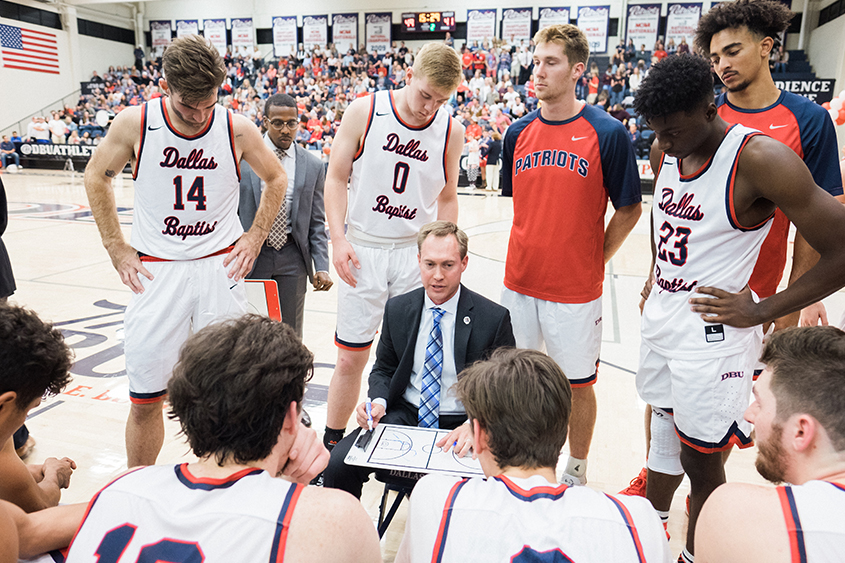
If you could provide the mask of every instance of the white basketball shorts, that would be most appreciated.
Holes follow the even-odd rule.
[[[602,308],[601,297],[588,303],[574,304],[558,303],[524,295],[504,287],[500,303],[510,311],[517,347],[543,351],[544,345],[546,353],[558,363],[568,378],[573,388],[584,387],[596,384],[602,336]]]
[[[124,345],[127,373],[130,385],[130,399],[133,403],[142,404],[157,402],[163,398],[181,347],[189,335],[216,321],[243,315],[247,310],[247,300],[243,280],[237,282],[229,278],[223,264],[227,253],[189,261],[159,261],[143,262],[155,279],[149,280],[144,276],[138,275],[145,289],[144,293],[133,295],[125,314],[125,341]]]

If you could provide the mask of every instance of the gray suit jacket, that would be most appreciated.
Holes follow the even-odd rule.
[[[292,237],[303,257],[307,269],[309,280],[313,282],[314,271],[329,271],[328,238],[325,222],[324,191],[325,167],[320,160],[295,143],[290,146],[295,149],[296,166],[292,207],[286,211],[292,219]],[[239,212],[240,221],[246,231],[251,227],[260,201],[262,184],[260,179],[246,162],[242,161],[240,165],[241,174]],[[263,245],[262,252],[273,251],[270,247]]]

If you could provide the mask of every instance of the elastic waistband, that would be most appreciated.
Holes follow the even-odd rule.
[[[181,261],[179,260],[173,260],[156,257],[145,254],[139,252],[138,255],[141,262],[162,262]],[[195,259],[183,260],[184,261],[188,261],[199,260],[216,256],[227,254],[233,250],[234,244],[213,253]]]
[[[411,247],[417,245],[417,236],[398,238],[386,238],[367,234],[350,225],[349,224],[346,235],[348,241],[366,247],[385,249],[397,249]]]

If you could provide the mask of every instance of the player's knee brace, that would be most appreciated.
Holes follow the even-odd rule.
[[[684,471],[680,462],[681,444],[674,427],[673,416],[662,409],[653,407],[650,427],[651,431],[650,449],[647,464],[648,468],[653,471],[669,475],[682,475]]]

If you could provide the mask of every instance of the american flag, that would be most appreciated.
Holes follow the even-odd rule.
[[[59,61],[56,35],[52,33],[0,24],[0,45],[2,49],[3,67],[7,68],[41,72],[55,74],[59,74]]]

